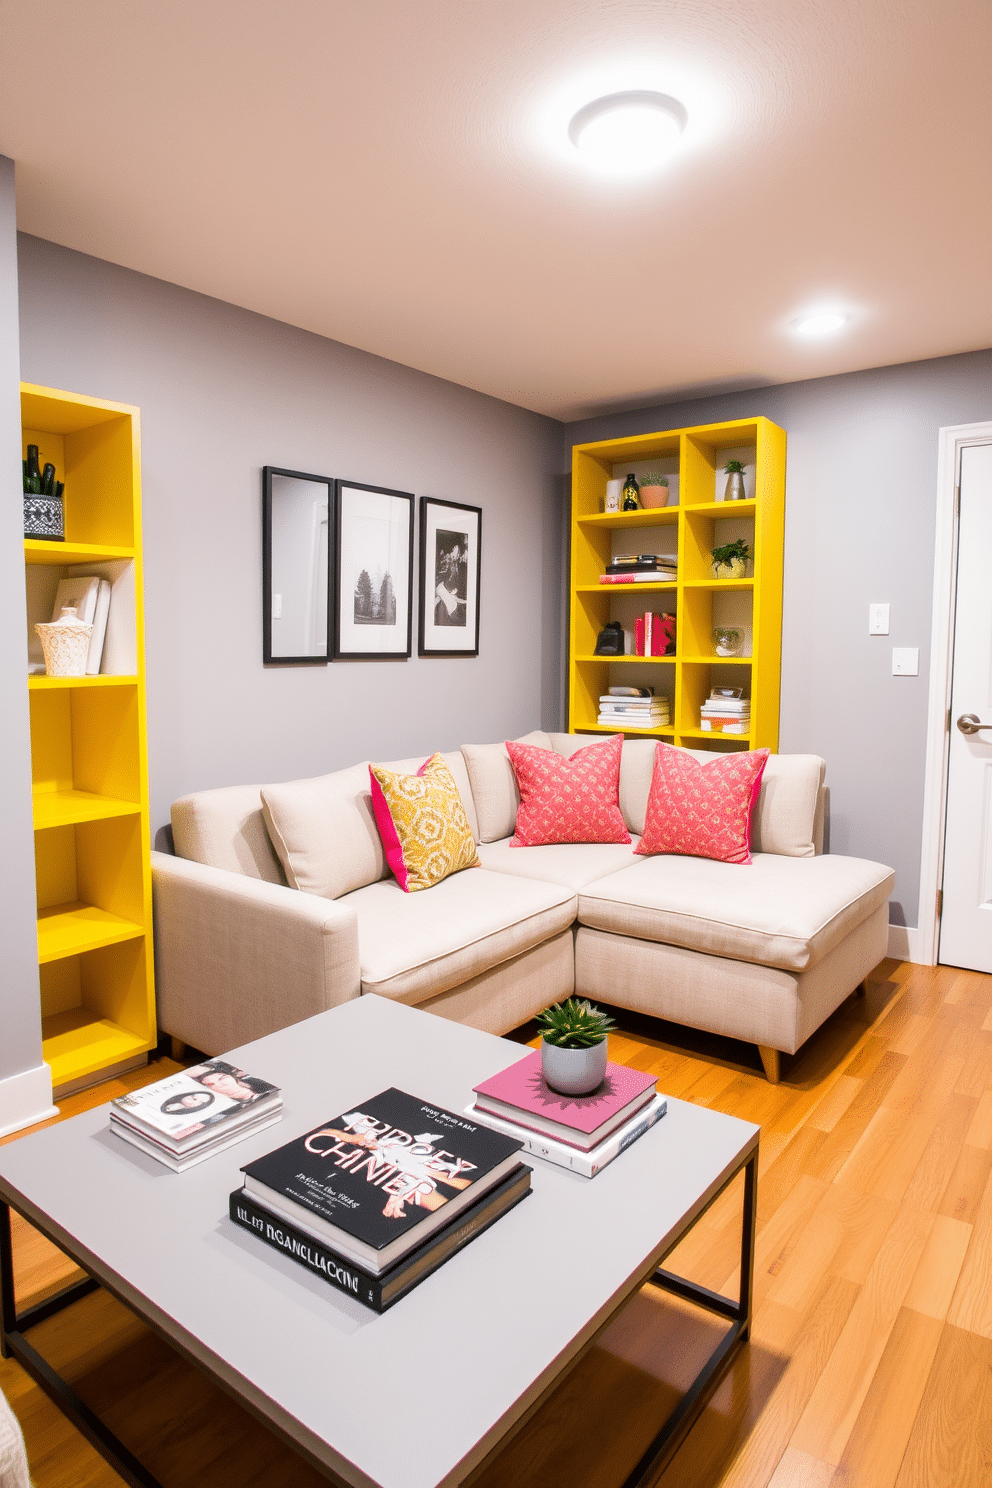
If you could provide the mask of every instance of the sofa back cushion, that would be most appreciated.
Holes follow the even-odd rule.
[[[476,813],[476,840],[483,843],[498,841],[513,834],[520,797],[512,767],[504,742],[483,745],[463,745],[461,749]],[[553,746],[551,736],[541,731],[535,731],[514,741],[523,744],[550,750]],[[576,748],[589,741],[587,735],[577,743]]]
[[[373,811],[367,762],[325,776],[262,787],[261,793],[266,827],[289,884],[302,891],[333,899],[386,877],[389,871]],[[443,755],[453,774],[471,826],[474,816],[466,771],[459,753]],[[399,773],[414,774],[424,762],[424,758],[391,762],[385,768]]]
[[[822,825],[824,761],[819,756],[792,754],[770,754],[763,772],[758,798],[751,820],[751,851],[798,857],[814,856],[822,846]],[[654,762],[656,744],[654,740],[629,739],[625,741],[621,768],[620,804],[628,829],[638,835],[643,834],[646,809]],[[688,750],[689,754],[704,763],[714,759],[712,751]]]
[[[286,878],[267,831],[262,811],[261,788],[257,786],[235,786],[197,792],[176,800],[171,809],[174,848],[177,855],[193,861],[274,883],[285,884]]]

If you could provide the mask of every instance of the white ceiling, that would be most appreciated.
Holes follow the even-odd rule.
[[[992,237],[992,7],[987,0],[596,0],[3,0],[0,9],[0,150],[17,161],[19,225],[27,231],[561,418],[709,389],[792,380],[992,346],[989,244]],[[572,112],[591,97],[628,88],[654,88],[682,99],[690,115],[680,149],[665,171],[645,181],[607,182],[587,174],[564,133]],[[829,341],[801,342],[789,326],[798,310],[830,299],[853,312],[847,329]]]

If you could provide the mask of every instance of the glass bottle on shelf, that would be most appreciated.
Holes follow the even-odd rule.
[[[639,485],[635,475],[632,471],[626,477],[622,492],[622,511],[635,511],[640,509]]]

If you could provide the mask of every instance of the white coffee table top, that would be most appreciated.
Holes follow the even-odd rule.
[[[355,1484],[393,1488],[429,1488],[456,1483],[483,1457],[654,1264],[759,1137],[754,1125],[670,1098],[667,1117],[591,1181],[531,1159],[534,1193],[383,1315],[374,1314],[241,1230],[227,1218],[228,1194],[241,1183],[240,1166],[392,1084],[457,1112],[470,1101],[473,1086],[527,1053],[520,1045],[369,995],[232,1052],[236,1063],[283,1087],[284,1121],[178,1176],[109,1133],[106,1105],[0,1148],[0,1193],[30,1215],[154,1324],[283,1429],[308,1453]]]

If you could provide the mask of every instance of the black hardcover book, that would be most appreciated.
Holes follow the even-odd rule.
[[[522,1143],[392,1087],[244,1167],[246,1191],[290,1223],[302,1223],[340,1254],[377,1276],[459,1213],[518,1164]]]
[[[305,1230],[282,1219],[242,1189],[230,1194],[229,1211],[232,1221],[376,1312],[383,1312],[530,1193],[531,1168],[518,1164],[501,1182],[481,1196],[474,1204],[381,1275],[374,1275],[341,1256]]]

